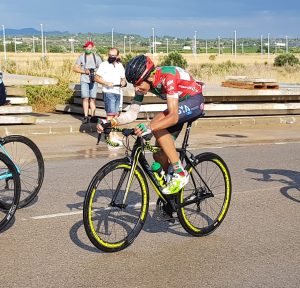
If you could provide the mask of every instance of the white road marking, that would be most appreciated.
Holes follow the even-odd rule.
[[[69,212],[52,214],[37,216],[33,216],[29,218],[36,220],[55,218],[64,217],[69,216],[82,214],[83,213],[82,210],[77,211]],[[281,186],[275,186],[266,188],[249,190],[241,191],[236,191],[232,192],[236,195],[237,194],[244,194],[249,193],[266,191],[271,190],[278,189],[282,188],[282,184]],[[150,206],[156,205],[156,202],[150,202],[149,205]],[[132,207],[139,208],[137,207],[141,205],[133,205]],[[26,221],[24,220],[27,220],[23,218],[22,220]]]
[[[69,216],[82,214],[82,210],[78,211],[68,212],[62,213],[50,214],[46,215],[36,216],[31,217],[31,219],[37,220],[44,219],[55,218]],[[151,202],[150,201],[149,206],[156,205],[156,202]],[[131,207],[135,208],[139,208],[137,207],[141,205],[134,205]],[[25,220],[24,218],[23,220]]]

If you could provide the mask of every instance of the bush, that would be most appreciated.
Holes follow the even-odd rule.
[[[39,112],[51,112],[55,111],[55,106],[58,104],[70,103],[72,98],[72,91],[69,87],[68,83],[59,82],[57,85],[33,86],[26,86],[26,95],[28,98],[29,103],[33,108],[34,111]]]
[[[289,54],[283,54],[276,57],[274,61],[274,66],[275,66],[279,67],[289,65],[287,66],[292,66],[300,64],[300,62],[298,58],[293,54],[287,53]]]
[[[184,69],[187,68],[188,64],[186,60],[187,59],[184,59],[182,55],[176,51],[173,51],[168,54],[168,55],[163,57],[162,62],[158,65],[161,66],[176,66],[180,67]]]

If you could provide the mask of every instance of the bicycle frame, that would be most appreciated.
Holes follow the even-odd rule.
[[[16,165],[6,150],[2,144],[4,140],[4,138],[0,137],[0,148],[5,155],[11,160],[16,168],[18,173],[20,174],[20,167],[19,169],[18,165]]]
[[[139,164],[149,180],[158,196],[163,201],[168,204],[175,209],[180,208],[189,204],[197,201],[195,200],[185,203],[177,204],[175,208],[173,206],[169,199],[162,194],[162,189],[155,177],[145,156],[142,152],[144,149],[144,142],[142,138],[138,137],[135,143],[130,157],[128,157],[131,162],[131,168],[129,178],[126,185],[125,194],[123,200],[123,205],[124,205],[132,182],[135,169],[138,164]],[[191,158],[188,157],[187,154],[188,141],[192,124],[192,121],[187,123],[184,139],[181,148],[175,149],[179,152],[181,161],[185,160],[185,162],[193,167],[196,160],[193,154],[189,152],[191,154]],[[125,177],[128,172],[125,172],[122,176],[120,180],[119,184],[116,190],[116,195],[117,195],[121,185],[124,181]],[[191,178],[196,188],[196,184],[193,175]],[[196,169],[195,170],[199,177],[203,180],[201,176]],[[205,184],[204,184],[209,190],[210,191],[209,187]],[[114,203],[114,199],[112,202]]]

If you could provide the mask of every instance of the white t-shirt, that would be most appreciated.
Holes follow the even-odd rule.
[[[98,75],[102,77],[104,81],[114,83],[114,85],[120,85],[121,79],[121,78],[125,78],[125,70],[122,64],[121,63],[117,63],[111,64],[107,61],[105,61],[100,64],[99,68],[96,73]],[[121,88],[119,87],[110,87],[102,85],[103,89],[103,92],[107,93],[111,93],[120,94],[121,92]]]

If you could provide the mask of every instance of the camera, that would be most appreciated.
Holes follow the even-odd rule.
[[[95,69],[91,69],[93,68],[89,69],[90,73],[89,75],[90,79],[91,82],[95,82]]]

